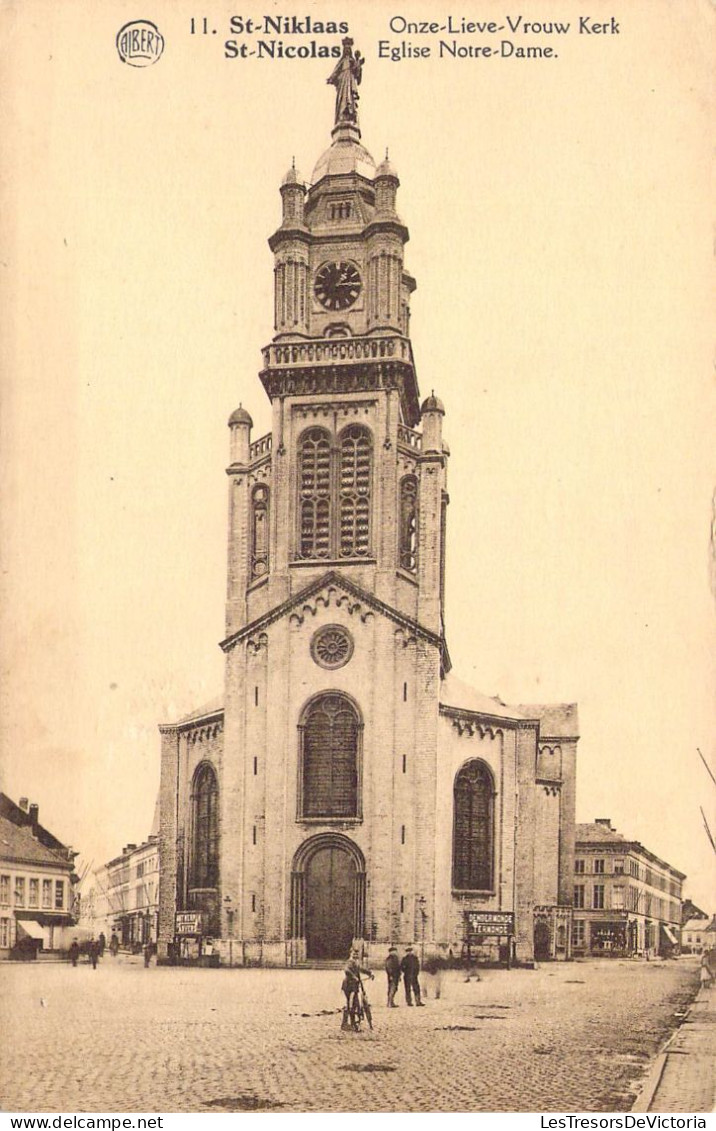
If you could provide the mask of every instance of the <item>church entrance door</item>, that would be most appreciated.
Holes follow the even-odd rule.
[[[355,906],[357,873],[355,860],[344,848],[334,845],[330,845],[317,850],[307,862],[305,872],[305,932],[308,959],[346,959],[349,955],[355,928]]]

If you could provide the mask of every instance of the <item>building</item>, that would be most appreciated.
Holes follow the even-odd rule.
[[[66,932],[76,921],[74,892],[78,877],[74,871],[75,851],[63,844],[39,823],[39,807],[22,797],[17,805],[6,794],[0,793],[0,958],[19,957],[34,957],[40,951],[61,950],[67,945]]]
[[[116,933],[120,946],[137,950],[148,942],[156,942],[158,934],[159,852],[158,836],[152,834],[144,844],[127,844],[119,855],[95,872],[93,885],[88,895],[86,913],[82,922],[97,934],[102,931],[108,939]]]
[[[445,408],[434,393],[421,403],[409,331],[409,302],[416,285],[403,260],[408,231],[397,211],[398,174],[387,159],[378,166],[362,143],[356,111],[356,60],[349,39],[333,76],[338,92],[332,140],[306,185],[292,166],[281,183],[282,223],[268,242],[274,257],[274,332],[259,377],[272,406],[272,433],[253,440],[251,416],[240,406],[230,417],[228,569],[224,695],[176,722],[162,725],[159,953],[199,958],[207,947],[228,962],[285,964],[344,959],[354,939],[382,954],[386,943],[415,944],[426,955],[531,959],[569,956],[571,941],[577,712],[574,704],[511,706],[466,686],[452,673],[444,620],[448,448],[442,437]]]
[[[681,933],[681,953],[700,955],[711,947],[710,932],[713,926],[713,921],[709,922],[708,916],[690,918],[682,924]]]
[[[121,946],[137,950],[148,942],[156,943],[158,936],[158,913],[160,862],[159,839],[159,799],[157,798],[152,830],[146,841],[138,845],[134,843],[127,844],[119,855],[95,871],[92,880],[82,898],[82,926],[96,935],[103,933],[108,940],[115,933]]]
[[[692,902],[690,899],[685,899],[682,905],[682,923],[685,924],[690,921],[697,920],[709,921],[709,915]]]
[[[638,842],[627,839],[612,828],[610,819],[596,819],[594,823],[576,824],[573,947],[574,955],[601,955],[656,954],[668,956],[679,952],[681,940],[681,899],[684,874],[658,858]]]

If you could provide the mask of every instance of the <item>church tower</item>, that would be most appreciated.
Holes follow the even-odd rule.
[[[531,955],[534,872],[533,833],[515,850],[516,795],[521,791],[533,825],[539,722],[486,697],[459,707],[462,686],[452,682],[443,626],[447,449],[442,440],[443,405],[433,393],[421,405],[410,337],[410,299],[416,285],[404,262],[408,231],[397,210],[398,176],[387,157],[378,167],[361,140],[357,109],[362,60],[348,38],[330,81],[337,89],[332,138],[306,186],[293,164],[280,184],[281,223],[268,242],[274,258],[274,336],[264,349],[260,380],[272,406],[272,432],[253,440],[251,417],[242,406],[230,416],[228,567],[224,699],[162,729],[162,883],[159,930],[166,947],[187,947],[190,926],[214,940],[226,962],[285,964],[344,959],[352,944],[419,943],[423,953],[462,949],[468,913],[492,917],[492,936],[511,936],[520,906],[519,952]],[[557,905],[556,858],[545,866],[545,891]],[[561,819],[554,804],[545,825],[551,836]]]

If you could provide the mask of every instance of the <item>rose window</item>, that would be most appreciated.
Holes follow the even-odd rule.
[[[351,658],[353,651],[353,641],[349,633],[340,626],[330,625],[318,630],[314,635],[311,645],[311,653],[315,662],[324,668],[335,669],[344,666]]]

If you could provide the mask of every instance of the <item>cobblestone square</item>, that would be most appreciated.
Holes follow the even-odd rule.
[[[537,970],[483,970],[478,982],[456,972],[423,978],[428,1009],[407,1009],[401,990],[399,1009],[388,1011],[385,1002],[385,976],[379,969],[368,987],[373,1007],[374,1031],[341,1032],[340,970],[144,968],[140,958],[105,956],[96,972],[84,961],[75,969],[64,963],[5,964],[0,971],[4,1039],[0,1091],[2,1109],[25,1112],[205,1112],[216,1111],[338,1112],[629,1111],[663,1042],[681,1021],[698,988],[698,968],[693,961],[652,962],[601,960],[545,965]]]

